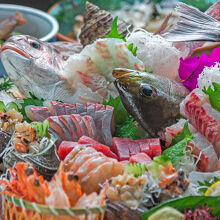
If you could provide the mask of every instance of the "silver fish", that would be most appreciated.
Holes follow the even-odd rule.
[[[172,42],[187,41],[210,41],[219,42],[220,40],[220,21],[219,21],[208,15],[191,6],[187,5],[183,3],[179,3],[176,9],[179,15],[179,20],[173,29],[172,29],[167,33],[163,36],[168,40]],[[220,17],[218,16],[214,16],[218,18]]]
[[[82,49],[81,44],[77,43],[59,42],[55,43],[51,43],[43,42],[33,37],[24,35],[18,35],[10,38],[3,45],[1,49],[1,58],[3,65],[6,70],[8,75],[25,96],[29,96],[28,91],[30,91],[38,97],[46,99],[51,99],[55,96],[57,100],[67,101],[68,102],[71,96],[76,91],[72,91],[72,88],[68,86],[66,82],[67,80],[59,74],[62,70],[65,63],[72,54],[79,53]]]
[[[126,109],[152,137],[158,136],[159,133],[163,131],[164,128],[176,122],[180,115],[180,109],[179,105],[186,96],[188,94],[188,90],[180,84],[167,78],[157,75],[145,72],[141,72],[133,70],[125,69],[116,69],[113,71],[113,75],[116,79],[114,83],[120,95],[122,101]]]

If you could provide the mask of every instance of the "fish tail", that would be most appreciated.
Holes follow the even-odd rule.
[[[191,6],[187,5],[183,3],[179,3],[176,9],[179,15],[179,20],[173,29],[172,29],[163,36],[169,41],[175,42],[182,41],[220,41],[220,22],[217,20],[206,14]]]

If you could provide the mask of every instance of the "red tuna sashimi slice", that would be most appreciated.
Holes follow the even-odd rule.
[[[129,148],[127,146],[127,142],[123,142],[121,138],[114,137],[113,140],[112,149],[114,153],[118,156],[119,161],[128,160],[129,160],[130,156]]]
[[[102,131],[103,143],[111,147],[112,145],[112,135],[114,132],[114,128],[113,111],[115,109],[110,106],[106,106],[106,108],[102,122]]]
[[[146,168],[152,161],[152,160],[147,154],[143,153],[141,153],[131,156],[129,162],[134,163],[140,163],[140,164],[142,163],[146,165]]]
[[[78,143],[77,142],[65,141],[61,141],[63,142],[59,145],[58,152],[60,159],[60,160],[64,160],[68,154],[72,151],[72,149],[78,145]]]
[[[111,151],[109,147],[105,145],[101,144],[93,139],[89,137],[85,136],[83,136],[79,139],[78,144],[84,144],[88,146],[93,148],[99,152],[102,152],[105,156],[113,158],[118,159],[117,155]]]
[[[78,140],[77,131],[76,127],[71,118],[70,115],[61,115],[63,116],[59,116],[59,118],[67,128],[69,132],[71,135],[72,141],[76,141]]]
[[[161,146],[160,139],[158,138],[151,138],[153,139],[148,139],[148,140],[150,144],[150,148],[152,151],[152,158],[156,156],[157,156],[161,155],[162,149],[161,151]]]
[[[47,119],[49,122],[49,127],[53,129],[61,138],[63,140],[71,141],[71,136],[67,128],[66,127],[58,117],[59,116],[52,116]]]
[[[52,116],[52,115],[47,107],[42,107],[30,106],[26,106],[25,109],[26,114],[29,119],[33,121],[43,121],[49,117]]]
[[[78,138],[79,138],[84,135],[87,136],[88,136],[88,132],[85,124],[83,120],[82,121],[82,117],[78,114],[72,114],[71,116],[70,114],[72,121],[73,119],[73,123],[75,124],[77,130],[77,134]]]
[[[212,143],[215,150],[217,154],[218,158],[220,158],[220,113],[214,109],[212,108],[206,95],[202,94],[199,90],[195,90],[189,95],[186,98],[181,104],[181,112],[198,131],[199,131]]]
[[[55,116],[64,115],[66,114],[65,108],[65,104],[60,102],[54,101],[46,101],[44,104],[44,106],[48,107],[48,108],[52,114],[53,115]]]
[[[97,134],[96,136],[97,133],[95,123],[92,117],[87,115],[86,115],[82,117],[83,120],[87,128],[87,129],[89,136],[89,137],[94,138],[96,138]]]

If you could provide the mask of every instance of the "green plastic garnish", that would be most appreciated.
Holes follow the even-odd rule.
[[[137,47],[133,48],[133,43],[132,43],[128,45],[128,50],[131,51],[134,56],[137,56],[136,51],[137,53]]]
[[[127,174],[132,174],[136,177],[143,176],[141,175],[145,174],[146,170],[146,168],[145,164],[133,163],[127,163],[125,169],[124,173]]]
[[[42,123],[43,122],[33,123],[31,125],[34,129],[39,137],[40,138],[46,137],[50,137],[50,134],[48,132],[49,126],[49,122],[50,121],[46,120]]]
[[[212,84],[214,88],[214,91],[210,85],[207,90],[205,87],[202,91],[209,96],[210,103],[213,108],[220,112],[220,84],[213,82]]]
[[[112,24],[112,25],[109,35],[102,37],[105,38],[111,38],[124,39],[124,38],[123,34],[119,35],[117,25],[118,16],[116,16],[113,21]]]
[[[5,113],[8,111],[3,101],[0,101],[0,110],[4,112]]]

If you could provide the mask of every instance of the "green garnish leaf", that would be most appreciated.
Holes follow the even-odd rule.
[[[163,154],[168,156],[171,160],[172,163],[174,167],[176,166],[178,161],[184,156],[184,150],[186,149],[187,145],[188,142],[193,139],[193,137],[189,129],[188,125],[188,121],[186,121],[184,125],[184,126],[183,130],[176,135],[173,139],[170,147],[163,152]]]
[[[184,155],[184,151],[187,146],[187,143],[192,140],[192,136],[191,138],[187,137],[185,138],[176,144],[170,147],[163,152],[163,154],[168,156],[170,159],[174,167],[176,166],[179,161]]]
[[[14,110],[19,111],[18,106],[15,102],[11,102],[9,106],[10,111],[12,109],[16,109]]]
[[[50,121],[46,120],[42,123],[43,122],[33,123],[31,125],[35,130],[37,134],[39,137],[40,138],[46,137],[50,137],[50,134],[48,132],[49,126],[49,122]]]
[[[116,126],[115,136],[117,137],[124,138],[128,138],[137,139],[140,138],[136,135],[135,135],[138,128],[138,126],[133,125],[134,119],[133,117],[129,116],[128,118],[123,124],[117,125]]]
[[[145,174],[146,170],[146,168],[145,164],[133,163],[127,163],[125,169],[124,173],[127,174],[132,174],[136,177],[143,176],[141,175]]]
[[[185,197],[169,200],[151,209],[143,214],[142,215],[142,220],[147,220],[149,217],[151,215],[158,210],[164,207],[169,206],[175,208],[181,212],[184,212],[184,210],[190,208],[195,209],[199,206],[205,207],[203,206],[206,205],[210,208],[212,209],[211,212],[220,219],[220,208],[219,204],[220,200],[220,196],[185,196]]]
[[[121,34],[120,36],[118,32],[117,23],[118,17],[116,16],[113,21],[112,24],[112,25],[109,35],[103,37],[106,38],[113,38],[122,39],[125,37]]]
[[[213,82],[212,84],[214,88],[214,91],[210,85],[207,90],[205,87],[202,91],[209,96],[210,103],[213,108],[220,112],[220,84]]]
[[[120,96],[118,96],[115,98],[114,98],[111,96],[110,95],[109,101],[103,100],[103,105],[108,105],[114,107],[114,118],[117,125],[120,124],[122,124],[129,119],[129,114],[126,110],[121,100]]]
[[[13,86],[13,83],[9,77],[5,76],[3,76],[3,81],[4,82],[0,83],[0,91],[6,91],[10,90]]]
[[[172,140],[171,146],[175,145],[176,144],[182,140],[186,137],[190,138],[191,136],[192,138],[192,135],[189,129],[188,125],[188,121],[186,121],[184,125],[183,130],[176,135]]]
[[[129,138],[136,139],[138,138],[135,134],[138,128],[138,126],[135,126],[133,125],[134,119],[127,111],[124,106],[121,100],[120,96],[114,98],[111,96],[110,95],[109,101],[103,100],[103,105],[108,105],[114,107],[114,117],[116,125],[116,129],[115,134],[116,137],[125,138]]]
[[[0,44],[2,44],[6,41],[1,40],[0,39]]]
[[[4,112],[5,113],[8,111],[3,101],[0,101],[0,110]]]
[[[131,51],[134,56],[137,56],[136,51],[137,53],[137,47],[133,48],[133,43],[132,43],[128,45],[128,50]]]
[[[205,188],[200,188],[199,191],[204,194],[209,187],[213,184],[219,181],[220,181],[220,179],[216,177],[215,177],[210,181],[204,180],[206,181],[202,182],[198,181],[198,184],[203,187]]]
[[[30,105],[37,106],[43,106],[44,99],[43,101],[43,99],[39,99],[34,95],[31,93],[29,93],[30,97],[29,98],[25,98],[23,99],[23,103],[19,103],[21,107],[17,107],[19,108],[17,109],[19,113],[20,112],[23,116],[23,121],[31,122],[31,121],[27,116],[25,111],[25,107]],[[17,103],[11,102],[14,103],[13,105]]]

